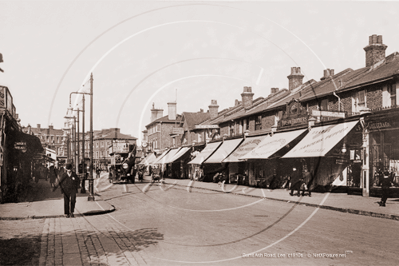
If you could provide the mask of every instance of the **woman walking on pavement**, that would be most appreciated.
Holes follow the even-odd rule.
[[[72,172],[72,165],[67,163],[66,168],[66,173],[63,173],[63,174],[60,178],[55,186],[54,185],[53,191],[55,191],[59,185],[64,196],[64,213],[66,217],[66,218],[73,217],[74,217],[74,212],[76,201],[76,194],[78,190],[80,183],[80,181],[76,174],[77,173]]]

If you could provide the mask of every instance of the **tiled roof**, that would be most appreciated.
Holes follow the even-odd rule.
[[[260,103],[259,105],[252,108],[247,111],[245,115],[247,116],[258,113],[264,110],[269,106],[277,101],[278,101],[289,94],[288,90],[287,89],[283,89],[278,92],[274,94],[271,94]]]
[[[346,84],[342,91],[345,91],[349,89],[363,85],[367,85],[369,83],[376,81],[382,80],[399,74],[399,53],[395,52],[388,56],[381,62],[369,68],[366,68],[367,72],[364,73],[361,77]]]
[[[100,132],[96,134],[93,134],[93,138],[96,139],[112,139],[117,138],[115,139],[130,140],[136,140],[137,138],[130,135],[120,133],[120,132],[113,130],[108,130],[105,132]]]
[[[195,128],[195,125],[197,125],[206,120],[209,119],[210,115],[209,112],[203,113],[205,112],[198,112],[194,113],[188,112],[183,112],[183,114],[184,120],[187,125],[189,130],[191,130]]]
[[[158,122],[167,123],[171,123],[180,122],[178,123],[182,122],[182,115],[177,114],[176,116],[176,120],[170,120],[168,117],[168,115],[162,117],[155,120],[151,122],[147,125],[145,126],[147,127],[155,123],[160,123]]]
[[[363,74],[369,69],[367,68],[363,68],[355,70],[348,68],[336,74],[331,77],[326,78],[326,79],[313,84],[306,89],[306,90],[301,92],[301,96],[298,99],[301,101],[307,101],[315,98],[324,96],[330,94],[335,91],[336,91],[343,87],[346,83],[350,82],[355,79],[356,79]]]

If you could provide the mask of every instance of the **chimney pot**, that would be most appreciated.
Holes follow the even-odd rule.
[[[217,117],[218,115],[218,111],[219,105],[217,104],[217,100],[211,100],[211,104],[208,106],[210,115],[210,119],[213,119]]]
[[[366,53],[366,67],[369,67],[385,59],[385,51],[387,47],[387,46],[382,43],[382,35],[378,35],[374,34],[375,35],[369,36],[369,45],[365,47],[364,48],[364,49]]]
[[[252,93],[252,88],[250,87],[244,87],[244,90],[242,94],[241,93],[242,99],[242,103],[244,108],[247,109],[251,107],[253,103],[253,97],[254,93]]]
[[[289,91],[290,91],[296,88],[301,85],[302,85],[302,81],[304,76],[301,74],[301,70],[300,67],[291,67],[291,75],[287,76],[287,77],[289,80]]]
[[[177,103],[175,102],[169,102],[168,105],[168,119],[171,120],[176,120],[176,107]]]

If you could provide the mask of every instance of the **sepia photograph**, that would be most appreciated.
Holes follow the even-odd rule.
[[[398,265],[399,207],[399,1],[298,1],[126,0],[0,0],[0,265],[71,266],[102,265],[152,265],[156,266],[195,265],[223,266],[232,265]]]

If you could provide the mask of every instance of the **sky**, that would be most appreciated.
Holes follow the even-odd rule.
[[[150,121],[152,106],[164,110],[163,115],[168,115],[168,102],[177,102],[177,113],[207,111],[212,99],[217,101],[220,110],[233,106],[236,99],[240,100],[244,85],[251,87],[255,98],[269,96],[271,87],[288,88],[288,76],[291,72],[291,67],[300,67],[305,81],[312,79],[319,81],[325,68],[333,69],[337,73],[348,68],[357,69],[365,66],[365,53],[363,48],[368,45],[369,36],[375,34],[383,36],[383,43],[387,45],[386,56],[399,50],[399,2],[357,1],[122,1],[115,0],[96,1],[32,1],[0,0],[0,49],[4,62],[0,64],[0,84],[9,88],[22,125],[63,128],[70,98],[73,107],[82,109],[82,95],[72,92],[90,92],[89,76],[93,73],[93,125],[95,130],[117,127],[124,133],[137,137],[140,144],[144,128]],[[86,117],[85,130],[89,130],[90,95],[85,97]]]

